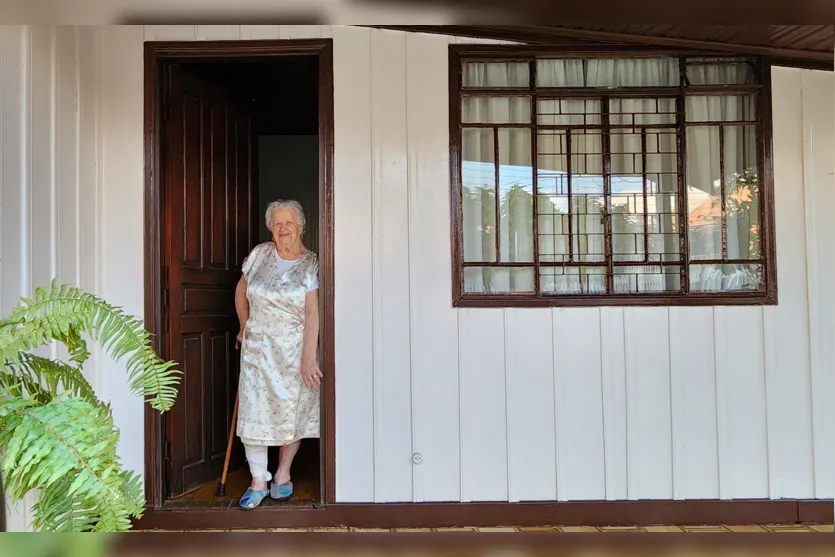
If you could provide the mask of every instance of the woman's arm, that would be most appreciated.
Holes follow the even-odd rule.
[[[314,290],[307,294],[305,302],[305,320],[303,336],[302,357],[302,378],[306,386],[310,387],[319,387],[322,373],[318,365],[319,314],[318,301],[318,290]]]
[[[239,332],[237,338],[236,347],[240,347],[242,340],[244,330],[249,317],[249,306],[246,294],[247,288],[246,278],[242,275],[236,287],[235,296],[235,306],[240,326]]]

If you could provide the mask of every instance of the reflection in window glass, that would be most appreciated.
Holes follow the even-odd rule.
[[[662,266],[616,266],[614,269],[613,288],[616,293],[631,293],[670,292],[681,291],[681,272],[679,266]]]
[[[721,292],[744,291],[754,291],[762,289],[763,283],[763,270],[762,265],[754,264],[739,265],[719,264],[691,264],[689,271],[690,289],[694,292]]]
[[[543,294],[551,295],[606,294],[606,267],[542,267],[540,274],[540,286]]]
[[[544,262],[569,262],[571,229],[569,223],[569,181],[567,151],[567,132],[563,130],[543,130],[537,137],[538,150],[537,159],[537,183],[538,243],[540,260]]]
[[[462,192],[464,260],[470,262],[492,262],[496,260],[496,205],[495,194],[496,182],[493,129],[463,129],[462,134]]]
[[[719,143],[719,128],[715,126],[687,127],[686,138],[687,143],[686,186],[688,206],[688,230],[689,252],[690,260],[716,260],[722,258],[722,220],[721,215]]]
[[[571,155],[570,160],[572,166],[570,178],[571,184],[571,204],[574,217],[584,224],[587,233],[593,234],[603,232],[598,222],[604,209],[603,146],[603,134],[596,130],[578,130],[570,134]],[[574,228],[578,233],[582,233],[580,228]]]
[[[534,293],[534,268],[518,267],[465,267],[464,272],[464,287],[466,292],[471,293]]]
[[[605,260],[605,234],[602,219],[604,203],[603,150],[601,130],[579,130],[544,131],[538,135],[538,190],[539,252],[541,261],[564,262],[600,262]]]
[[[724,174],[724,188],[726,221],[727,255],[729,259],[755,259],[760,257],[760,201],[759,178],[757,170],[757,144],[754,126],[725,126],[723,130]]]
[[[757,166],[755,129],[751,126],[728,126],[721,127],[721,137],[719,126],[692,126],[687,128],[687,150],[688,239],[691,260],[754,259],[760,257],[760,196]]]
[[[529,129],[521,128],[506,128],[498,130],[499,157],[500,235],[501,262],[534,262],[533,195],[533,170],[531,162],[531,133]]]

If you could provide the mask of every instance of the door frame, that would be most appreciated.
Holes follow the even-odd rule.
[[[320,441],[321,505],[335,503],[335,413],[334,373],[335,369],[334,334],[333,174],[334,150],[333,53],[333,39],[294,39],[289,40],[200,41],[149,41],[144,43],[144,149],[145,171],[144,213],[144,315],[145,327],[152,334],[154,350],[164,359],[168,359],[167,321],[163,304],[165,268],[164,191],[162,147],[164,140],[163,112],[166,100],[163,89],[165,67],[171,64],[210,59],[225,60],[302,55],[318,56],[319,205],[320,319],[320,349],[323,380],[321,392],[322,426]],[[145,495],[147,508],[160,510],[165,503],[165,417],[146,404],[145,413]]]

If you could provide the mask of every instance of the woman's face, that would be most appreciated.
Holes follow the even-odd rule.
[[[281,208],[276,210],[272,213],[271,222],[272,235],[276,242],[281,245],[290,246],[294,245],[300,237],[302,228],[298,222],[296,212],[291,208]]]

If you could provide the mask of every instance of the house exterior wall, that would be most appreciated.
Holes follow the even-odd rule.
[[[336,499],[341,502],[591,500],[727,498],[832,498],[835,493],[835,417],[831,406],[835,355],[835,293],[826,287],[835,270],[829,247],[835,232],[833,73],[775,67],[773,73],[774,157],[779,305],[775,307],[517,309],[455,309],[451,307],[447,59],[448,44],[474,40],[341,26],[218,26],[40,27],[0,26],[0,313],[7,314],[18,298],[54,277],[81,286],[138,316],[143,316],[143,41],[330,37],[334,40],[335,180]],[[101,397],[114,402],[115,420],[122,431],[121,454],[126,467],[144,473],[143,404],[129,393],[121,368],[95,353],[87,375]],[[29,529],[28,503],[9,510],[10,529]]]

